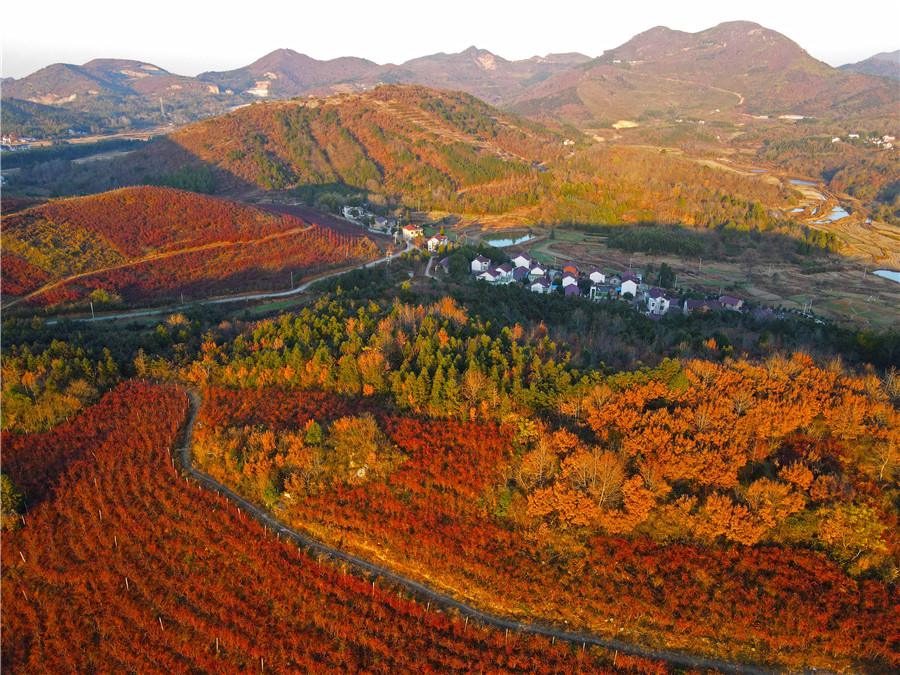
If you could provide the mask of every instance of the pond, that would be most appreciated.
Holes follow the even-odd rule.
[[[817,184],[816,182],[798,179],[790,179],[790,183],[794,185],[813,186]]]
[[[900,283],[900,271],[884,270],[875,270],[873,273],[878,276],[884,278]]]
[[[529,234],[514,238],[490,239],[486,240],[486,243],[494,247],[502,248],[521,244],[537,238],[537,235]]]
[[[816,224],[823,224],[840,220],[849,216],[849,212],[841,206],[834,206],[828,214],[826,215],[824,220],[815,221]]]

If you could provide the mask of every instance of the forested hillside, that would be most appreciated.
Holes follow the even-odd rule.
[[[896,507],[898,419],[896,382],[845,373],[837,363],[824,368],[801,354],[756,362],[743,359],[666,361],[654,369],[606,374],[572,369],[565,348],[519,327],[493,328],[447,299],[432,306],[325,304],[260,324],[230,343],[205,345],[203,358],[183,371],[186,377],[209,387],[195,450],[200,466],[300,528],[436,582],[485,606],[511,608],[527,617],[552,616],[600,633],[624,634],[638,641],[793,667],[887,667],[898,662],[887,635],[898,618],[891,602],[897,568]],[[771,615],[772,605],[789,609]]]
[[[561,643],[485,628],[345,572],[333,563],[319,562],[279,539],[218,496],[184,480],[171,459],[187,409],[187,395],[175,386],[131,382],[122,385],[82,415],[48,433],[25,436],[4,435],[4,500],[24,489],[30,508],[3,533],[3,666],[13,672],[56,671],[295,672],[342,671],[420,672],[422,668],[548,673],[584,670],[592,672],[615,672],[664,672],[661,664],[595,649],[576,651]]]
[[[775,227],[781,213],[793,204],[796,195],[759,177],[718,170],[675,155],[646,148],[590,146],[576,130],[542,126],[499,111],[467,95],[407,86],[382,86],[367,94],[252,105],[224,116],[189,126],[120,159],[81,168],[62,182],[81,189],[160,181],[194,190],[247,194],[262,190],[293,191],[302,198],[332,191],[339,200],[353,194],[391,205],[477,215],[504,214],[525,223],[625,223],[646,221],[760,229]],[[37,166],[23,180],[44,175]]]
[[[4,294],[26,297],[29,303],[43,305],[70,303],[87,296],[101,304],[112,304],[115,297],[131,300],[171,297],[174,292],[200,293],[231,288],[250,288],[269,281],[281,270],[296,270],[297,278],[338,264],[374,258],[378,248],[367,238],[346,236],[287,215],[273,213],[224,200],[167,188],[135,187],[84,197],[50,202],[3,217],[3,258]]]

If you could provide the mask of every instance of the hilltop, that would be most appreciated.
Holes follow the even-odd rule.
[[[200,73],[197,79],[213,83],[222,88],[240,92],[252,91],[257,97],[288,98],[305,93],[315,88],[356,81],[378,69],[378,64],[362,58],[344,57],[328,60],[318,60],[290,49],[278,49],[243,67],[229,71]]]

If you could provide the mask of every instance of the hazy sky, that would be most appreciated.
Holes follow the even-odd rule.
[[[459,51],[473,44],[510,59],[563,51],[578,51],[595,56],[656,25],[694,32],[727,20],[747,19],[782,32],[815,56],[833,65],[860,60],[875,53],[900,48],[900,2],[893,0],[818,1],[790,0],[755,0],[743,3],[660,0],[634,0],[616,3],[593,0],[520,0],[516,1],[464,0],[437,3],[403,0],[287,2],[244,0],[238,3],[183,0],[146,0],[137,3],[118,0],[17,0],[3,3],[2,15],[2,75],[20,77],[53,62],[81,63],[100,56],[146,60],[178,74],[193,75],[206,70],[224,70],[242,66],[277,48],[286,47],[322,59],[345,55],[362,56],[381,63],[398,62],[429,53]]]

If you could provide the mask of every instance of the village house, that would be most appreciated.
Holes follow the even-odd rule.
[[[662,315],[669,311],[671,305],[678,300],[671,296],[663,288],[654,287],[649,290],[645,297],[648,313],[652,315]]]
[[[718,300],[722,308],[731,311],[742,311],[743,305],[744,304],[742,299],[728,295],[721,295]]]
[[[521,253],[516,255],[512,259],[512,264],[516,267],[522,267],[531,268],[535,261],[532,257],[525,253]]]
[[[569,272],[564,272],[561,283],[562,283],[563,289],[574,284],[577,288],[578,281],[577,277],[573,274]]]
[[[563,290],[565,297],[577,297],[581,295],[581,292],[576,282],[575,284],[564,285]]]
[[[503,263],[495,268],[495,270],[499,275],[499,283],[505,283],[507,284],[513,282],[513,267],[508,263]]]
[[[482,272],[475,277],[479,280],[485,281],[489,283],[497,283],[500,278],[500,273],[494,268]]]
[[[401,230],[404,240],[412,240],[425,236],[421,226],[412,224],[408,224],[403,226]]]
[[[513,271],[513,279],[517,282],[523,282],[529,278],[529,268],[524,266],[518,266]]]
[[[626,273],[622,275],[622,280],[619,289],[620,296],[624,296],[626,293],[630,293],[633,298],[636,298],[640,281],[639,277],[631,273]]]
[[[532,281],[529,289],[533,292],[543,294],[549,293],[551,284],[549,280],[545,277],[541,277]]]
[[[600,269],[595,268],[590,272],[589,277],[590,281],[594,284],[602,284],[606,282],[606,277],[604,273],[599,270]]]
[[[481,255],[479,255],[471,261],[471,273],[476,274],[487,271],[490,267],[491,261],[487,258]]]
[[[578,268],[573,264],[569,263],[563,266],[562,271],[565,275],[567,273],[577,277],[578,275]]]
[[[449,241],[448,237],[441,233],[439,233],[434,235],[427,240],[427,248],[429,252],[435,252],[448,245]]]
[[[529,275],[531,279],[536,279],[544,276],[548,273],[548,269],[542,265],[538,263],[533,263],[530,268]]]

